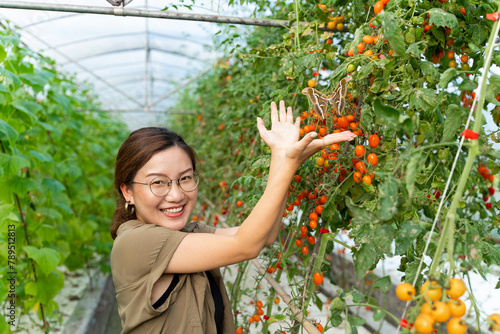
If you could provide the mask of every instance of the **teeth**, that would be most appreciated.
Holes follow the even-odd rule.
[[[161,209],[160,211],[164,212],[165,213],[177,213],[181,211],[182,211],[183,207],[177,207],[179,208],[169,209]]]

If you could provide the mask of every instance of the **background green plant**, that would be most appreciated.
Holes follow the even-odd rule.
[[[0,224],[1,228],[0,241],[1,275],[5,278],[7,272],[16,271],[16,323],[31,311],[36,312],[41,321],[33,319],[47,331],[63,319],[54,298],[64,285],[65,278],[58,266],[64,265],[70,270],[101,265],[104,271],[110,271],[105,261],[112,245],[109,228],[115,204],[113,181],[114,160],[117,150],[127,133],[125,125],[101,113],[91,113],[79,111],[97,108],[94,95],[86,85],[77,84],[74,78],[60,72],[53,61],[27,48],[20,40],[20,36],[13,28],[4,26],[0,30]],[[7,264],[8,248],[7,227],[10,223],[16,226],[15,263],[14,270]],[[6,279],[0,281],[0,293],[3,311],[10,301],[7,297],[7,284]],[[0,317],[0,332],[9,333],[13,328]]]

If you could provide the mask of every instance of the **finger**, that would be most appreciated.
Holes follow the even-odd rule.
[[[268,131],[266,127],[265,126],[264,121],[259,117],[257,117],[257,128],[262,139],[263,138],[264,138],[267,131]]]
[[[287,116],[286,121],[289,123],[294,123],[293,114],[293,112],[292,107],[288,107],[287,110]]]
[[[349,141],[357,137],[355,134],[350,131],[344,131],[340,133],[338,133],[330,134],[324,137],[323,136],[323,141],[321,142],[321,146],[328,146],[333,144],[342,142]]]
[[[315,132],[311,132],[306,135],[298,142],[299,146],[299,149],[303,151],[309,146],[313,144],[312,143],[317,136],[317,133]]]
[[[286,111],[285,103],[282,99],[279,103],[279,119],[281,122],[285,122],[287,118]]]
[[[274,123],[279,121],[277,107],[276,103],[274,101],[272,102],[271,103],[271,122]]]

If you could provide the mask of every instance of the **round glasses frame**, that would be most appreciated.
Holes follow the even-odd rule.
[[[175,179],[171,179],[167,176],[164,176],[165,177],[170,181],[169,183],[170,185],[167,191],[162,195],[155,194],[152,189],[152,185],[158,178],[163,177],[163,176],[159,176],[155,177],[151,182],[147,183],[132,181],[129,183],[135,184],[148,185],[152,194],[158,197],[162,197],[168,194],[172,187],[173,182],[176,181],[177,184],[180,189],[185,192],[190,192],[195,190],[198,186],[201,175],[197,173],[193,173],[193,177],[194,176],[196,180],[196,184],[195,185],[192,189],[188,190],[184,189],[180,183],[180,179],[187,175],[183,175],[179,178]]]

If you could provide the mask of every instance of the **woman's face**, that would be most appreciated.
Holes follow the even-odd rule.
[[[126,201],[130,201],[135,207],[137,218],[146,223],[150,223],[166,227],[171,229],[180,230],[186,225],[196,203],[197,197],[197,189],[189,192],[183,191],[179,186],[177,182],[179,177],[184,176],[188,173],[193,172],[193,165],[189,156],[184,150],[178,147],[174,146],[156,154],[138,171],[133,181],[136,182],[146,183],[149,185],[137,184],[132,184],[130,188],[122,184],[121,189]],[[153,194],[150,189],[149,184],[154,178],[159,176],[166,176],[172,180],[170,189],[166,195],[160,197]]]

